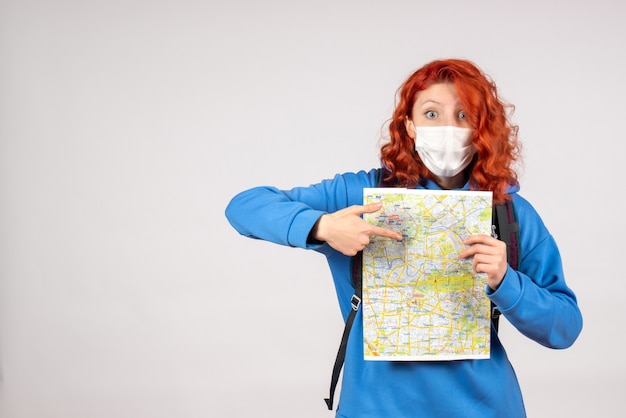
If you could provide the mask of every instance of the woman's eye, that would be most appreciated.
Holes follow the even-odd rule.
[[[464,120],[466,120],[466,116],[464,111],[460,111],[458,114],[459,119]]]
[[[426,118],[431,119],[433,119],[437,117],[437,112],[431,110],[426,112],[425,113]]]

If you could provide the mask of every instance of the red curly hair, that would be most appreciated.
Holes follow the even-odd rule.
[[[510,185],[517,183],[517,172],[511,167],[520,157],[520,145],[517,137],[518,127],[510,123],[508,117],[514,110],[513,106],[504,102],[499,98],[495,83],[470,61],[457,59],[433,61],[414,72],[398,89],[395,108],[392,118],[389,122],[390,140],[381,147],[381,160],[383,167],[390,171],[387,180],[394,179],[401,185],[416,185],[420,180],[432,176],[415,151],[414,140],[409,137],[404,123],[407,118],[411,119],[413,106],[419,92],[437,83],[453,83],[470,125],[473,129],[472,141],[477,151],[473,161],[468,168],[471,190],[492,190],[495,203],[511,198],[505,193]]]

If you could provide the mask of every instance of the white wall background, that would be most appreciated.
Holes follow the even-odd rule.
[[[232,195],[245,188],[265,184],[287,187],[306,185],[341,172],[375,167],[381,126],[391,114],[395,90],[414,69],[435,58],[456,57],[472,59],[496,80],[503,97],[517,106],[515,117],[526,149],[521,193],[535,205],[560,244],[569,285],[577,292],[585,323],[581,338],[568,350],[552,351],[530,342],[504,322],[501,333],[524,390],[529,417],[623,417],[626,368],[623,349],[625,276],[622,190],[625,147],[626,3],[616,0],[540,1],[428,1],[320,0],[311,1],[119,0],[0,0],[0,265],[1,359],[4,377],[0,397],[1,418],[332,417],[323,404],[342,325],[325,260],[319,254],[241,238],[228,224],[222,212]]]

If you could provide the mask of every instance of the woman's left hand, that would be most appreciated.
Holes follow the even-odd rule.
[[[488,235],[479,234],[468,237],[463,243],[470,246],[459,254],[460,258],[465,259],[473,256],[472,264],[475,272],[480,273],[486,273],[489,287],[493,290],[497,289],[502,281],[507,270],[507,254],[506,243]]]

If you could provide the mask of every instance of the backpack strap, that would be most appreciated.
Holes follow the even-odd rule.
[[[519,233],[520,229],[512,200],[508,200],[504,203],[495,205],[494,215],[495,219],[494,223],[499,238],[507,244],[507,249],[508,263],[513,269],[517,270],[519,266],[520,242]]]
[[[351,299],[351,310],[346,320],[344,330],[332,373],[329,397],[324,399],[329,410],[333,410],[333,401],[336,388],[344,361],[350,332],[355,318],[361,304],[362,292],[362,250],[351,258],[351,269],[353,282],[355,291]]]
[[[508,263],[514,270],[518,270],[519,264],[520,245],[519,230],[520,230],[512,200],[508,200],[503,203],[494,205],[493,218],[493,224],[497,238],[505,242],[507,247],[507,259]],[[491,306],[491,315],[495,330],[498,331],[500,312],[497,306],[492,301]]]
[[[339,348],[332,372],[329,397],[324,399],[329,410],[333,410],[333,404],[334,396],[340,373],[343,366],[350,332],[355,318],[361,304],[362,292],[362,250],[355,255],[350,260],[352,284],[355,290],[351,300],[351,310],[346,320],[344,330]],[[395,178],[386,179],[389,175],[389,171],[384,168],[376,172],[375,183],[377,187],[393,187],[398,184]]]
[[[376,176],[376,181],[377,187],[386,188],[394,187],[398,187],[401,185],[396,178],[391,176],[391,172],[386,168],[384,167],[380,170],[379,170]]]

